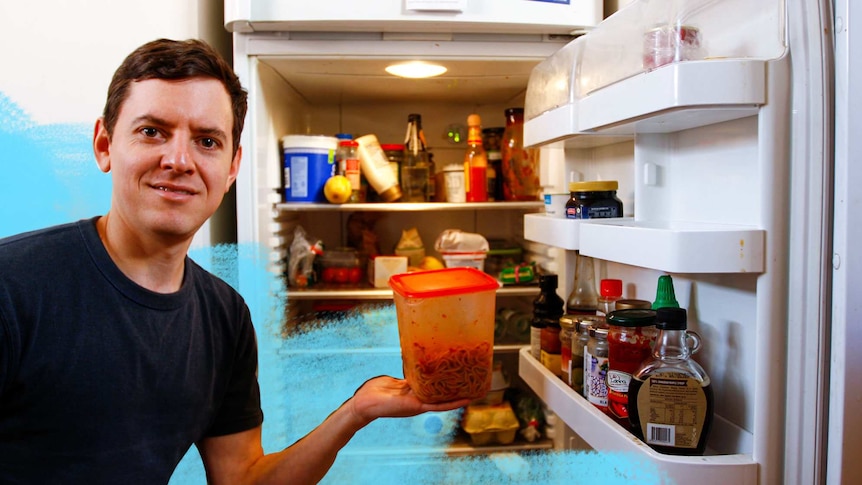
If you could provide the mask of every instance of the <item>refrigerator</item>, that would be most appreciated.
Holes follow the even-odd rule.
[[[849,1],[637,0],[605,13],[599,1],[462,0],[446,1],[389,0],[358,6],[344,0],[315,4],[246,0],[225,1],[225,24],[234,34],[234,65],[249,93],[249,112],[243,137],[244,158],[236,188],[238,242],[275,275],[283,274],[288,245],[299,225],[331,245],[345,245],[347,220],[355,211],[370,214],[384,252],[394,247],[403,228],[417,227],[427,248],[439,232],[450,227],[518,241],[542,271],[559,274],[558,294],[565,299],[571,290],[577,253],[596,259],[596,278],[622,278],[625,298],[653,299],[658,275],[672,274],[678,301],[689,313],[689,327],[704,337],[704,350],[695,356],[713,380],[716,415],[706,456],[681,457],[658,454],[595,409],[533,358],[522,343],[494,346],[512,381],[538,397],[555,426],[553,436],[533,445],[479,449],[449,443],[459,417],[450,413],[376,423],[361,432],[339,457],[330,480],[363,481],[384,465],[395,477],[419,465],[432,467],[444,483],[481,464],[502,470],[501,460],[538,453],[550,456],[616,456],[649,470],[656,483],[855,483],[862,473],[852,458],[860,446],[860,420],[852,411],[862,397],[862,384],[853,375],[862,365],[850,349],[860,341],[858,304],[852,297],[859,272],[857,210],[854,127],[858,125],[858,97],[851,88],[859,79],[850,62],[860,45],[849,29],[854,14]],[[541,182],[545,195],[566,193],[569,180],[618,180],[625,217],[617,219],[572,220],[545,214],[543,202],[343,204],[284,202],[280,138],[287,134],[375,133],[379,139],[402,143],[408,113],[420,112],[437,165],[460,162],[465,146],[452,140],[471,112],[481,114],[484,126],[502,125],[504,108],[525,107],[524,143],[541,149]],[[382,288],[341,289],[262,287],[258,275],[240,272],[237,285],[272,309],[259,333],[265,412],[276,420],[278,431],[265,430],[265,446],[285,446],[309,430],[356,388],[355,376],[400,372],[400,358],[390,290]],[[644,47],[645,35],[658,25],[695,28],[699,41],[696,47],[665,60]],[[418,59],[438,61],[451,68],[445,76],[410,82],[381,74],[387,62]],[[496,303],[528,313],[536,288],[502,288]],[[577,471],[563,459],[552,476],[576,477]],[[358,304],[362,311],[335,318],[333,311]]]

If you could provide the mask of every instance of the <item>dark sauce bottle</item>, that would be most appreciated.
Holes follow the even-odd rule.
[[[634,434],[658,452],[679,455],[703,455],[714,416],[714,400],[710,378],[699,364],[691,359],[691,355],[701,348],[701,339],[695,332],[687,331],[686,310],[679,308],[661,308],[656,311],[656,326],[658,334],[652,356],[639,367],[629,384],[628,395],[628,411]]]

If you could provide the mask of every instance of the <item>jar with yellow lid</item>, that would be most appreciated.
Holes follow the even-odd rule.
[[[582,182],[569,182],[569,188],[571,196],[566,205],[566,219],[590,219],[623,217],[623,203],[616,195],[618,187],[618,181],[584,181]]]

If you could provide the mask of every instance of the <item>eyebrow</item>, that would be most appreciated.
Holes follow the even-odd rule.
[[[145,114],[133,119],[132,124],[134,126],[141,124],[150,124],[165,127],[171,127],[173,124],[159,117],[149,114]],[[199,134],[221,139],[228,140],[227,133],[220,129],[207,127],[203,128],[196,128],[195,126],[194,131]]]

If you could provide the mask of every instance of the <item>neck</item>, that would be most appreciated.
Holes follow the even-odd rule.
[[[157,293],[172,293],[178,291],[182,284],[185,258],[191,241],[168,243],[158,239],[148,238],[141,234],[128,229],[122,220],[115,217],[110,212],[98,220],[96,225],[99,236],[111,259],[126,276],[139,285]]]

